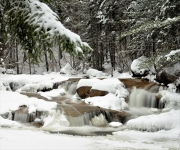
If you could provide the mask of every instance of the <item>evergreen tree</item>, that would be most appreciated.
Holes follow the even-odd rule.
[[[14,39],[18,40],[28,57],[37,63],[41,60],[41,56],[44,52],[46,58],[46,52],[50,53],[51,58],[53,53],[52,48],[55,45],[60,45],[61,49],[73,55],[83,55],[83,52],[87,52],[92,51],[88,44],[81,41],[80,37],[76,34],[65,28],[61,23],[59,18],[57,14],[52,11],[46,4],[41,2],[37,0],[26,0],[22,1],[18,0],[13,1],[15,2],[11,2],[11,9],[8,11],[7,16],[8,24],[9,28],[8,32],[12,35]]]

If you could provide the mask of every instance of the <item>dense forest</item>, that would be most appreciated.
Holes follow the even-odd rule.
[[[40,0],[41,3],[36,3],[36,13],[32,12],[31,5],[33,2],[39,0],[0,0],[0,67],[15,69],[17,74],[23,73],[23,65],[29,65],[29,74],[36,73],[33,70],[33,66],[39,64],[44,64],[46,71],[59,71],[64,65],[61,60],[63,59],[72,66],[75,71],[83,71],[87,67],[91,67],[102,71],[105,69],[103,64],[108,64],[112,66],[112,70],[117,70],[120,72],[129,71],[131,62],[135,59],[143,55],[148,58],[145,64],[153,64],[157,72],[161,71],[165,66],[169,67],[180,61],[179,53],[168,60],[164,58],[170,51],[180,49],[180,0],[93,0],[56,0],[52,1],[48,0]],[[64,27],[80,36],[83,42],[79,41],[72,41],[51,29],[52,26],[48,26],[45,31],[44,26],[40,28],[38,24],[45,24],[47,17],[43,21],[42,17],[45,13],[44,10],[47,10],[56,17],[56,21],[60,21]],[[45,6],[51,8],[52,12],[48,9],[43,9]],[[82,51],[77,48],[81,47]]]

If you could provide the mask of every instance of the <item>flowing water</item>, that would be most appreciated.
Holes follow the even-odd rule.
[[[155,93],[152,93],[143,89],[138,89],[134,88],[131,93],[129,99],[129,106],[132,107],[139,107],[137,108],[145,107],[154,108],[158,108],[158,105],[156,100]]]
[[[43,128],[52,133],[67,133],[71,134],[88,135],[86,134],[93,135],[99,135],[110,134],[114,131],[121,130],[121,128],[115,129],[107,126],[109,122],[115,121],[122,122],[116,115],[112,115],[109,110],[101,109],[97,107],[87,105],[76,99],[73,99],[73,95],[77,92],[76,91],[77,82],[67,81],[63,87],[68,92],[67,96],[60,98],[54,98],[50,101],[55,101],[58,103],[58,107],[55,119],[53,123],[57,123],[62,127],[56,129],[49,127]],[[135,118],[139,116],[151,114],[154,113],[149,109],[154,108],[163,108],[163,103],[160,103],[156,98],[156,94],[160,89],[158,85],[152,83],[147,86],[143,89],[139,89],[133,88],[129,97],[129,104],[130,108],[127,112],[132,115],[126,117],[125,121],[123,123],[130,119]],[[50,115],[46,112],[38,112],[30,114],[28,113],[19,113],[18,111],[14,113],[14,120],[23,123],[34,122],[35,118],[47,117]],[[69,125],[63,120],[59,119],[63,114],[69,123]],[[84,126],[84,131],[80,130]],[[35,96],[35,94],[32,95]],[[88,125],[88,130],[87,128]]]

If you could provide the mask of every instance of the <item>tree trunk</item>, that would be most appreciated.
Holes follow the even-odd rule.
[[[16,64],[17,70],[17,74],[19,74],[19,64],[18,51],[18,45],[16,41]]]

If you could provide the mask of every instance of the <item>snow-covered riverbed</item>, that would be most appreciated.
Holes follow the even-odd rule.
[[[44,80],[46,80],[53,82],[57,79],[55,76],[39,76],[39,82],[37,76],[33,79],[28,76],[24,75],[24,80],[20,80],[22,76],[11,76],[1,75],[1,86],[0,95],[0,113],[2,114],[13,110],[17,110],[19,106],[24,105],[28,106],[30,111],[32,112],[36,110],[48,111],[50,115],[45,118],[42,118],[43,123],[43,127],[39,128],[33,127],[26,124],[19,123],[11,120],[10,116],[9,114],[9,119],[0,118],[0,149],[3,150],[38,150],[42,149],[44,150],[67,149],[98,150],[105,150],[103,149],[111,150],[138,149],[159,150],[180,149],[180,121],[179,98],[179,94],[175,93],[164,93],[164,100],[168,97],[168,101],[171,107],[177,104],[175,108],[167,108],[163,110],[161,114],[156,113],[143,116],[137,118],[129,121],[123,125],[116,124],[112,124],[111,128],[108,126],[104,128],[100,127],[85,126],[79,127],[69,127],[68,121],[62,112],[59,117],[60,120],[56,120],[56,108],[57,104],[54,102],[47,102],[43,100],[38,100],[35,98],[30,98],[26,96],[19,94],[18,92],[6,91],[4,84],[10,81],[18,81],[24,84],[29,84],[34,83],[35,85],[42,86],[41,82],[45,84]],[[109,130],[112,129],[112,135],[106,134],[103,136],[98,135],[98,134],[90,136],[70,135],[68,133],[72,133],[72,129],[73,130],[80,133],[85,133],[102,132],[106,132],[106,128],[110,134]],[[66,134],[56,132],[63,128],[67,131]],[[62,81],[67,79],[59,76],[57,76],[59,81],[60,79]],[[48,131],[50,131],[56,131],[54,133]],[[63,90],[59,89],[60,93]],[[141,109],[144,111],[147,109]],[[155,111],[154,109],[151,111]]]

